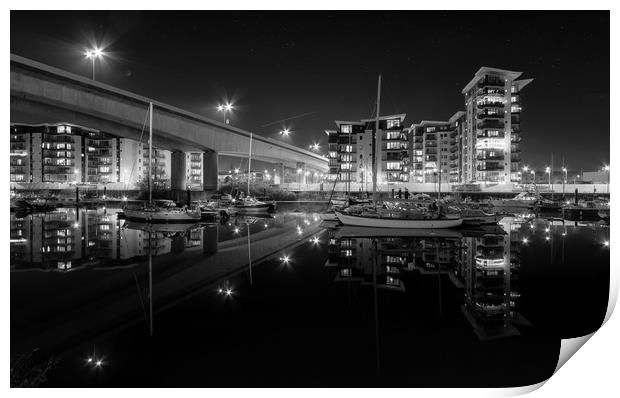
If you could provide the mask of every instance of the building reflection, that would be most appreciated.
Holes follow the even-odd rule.
[[[214,240],[217,246],[217,233],[205,233],[204,228],[197,228],[191,225],[168,225],[148,230],[118,218],[115,210],[103,208],[95,209],[81,209],[69,208],[57,209],[53,212],[24,215],[21,219],[15,212],[10,215],[10,257],[12,270],[36,269],[62,271],[68,271],[89,266],[127,266],[146,259],[149,254],[156,256],[188,250],[201,250],[205,247],[206,252],[213,251],[213,242],[205,243],[205,240]]]
[[[330,229],[327,266],[337,268],[335,282],[348,281],[373,284],[373,259],[377,259],[376,287],[406,293],[406,280],[431,275],[445,275],[455,287],[463,291],[461,310],[464,316],[471,325],[478,339],[485,340],[520,335],[516,325],[530,325],[519,311],[520,296],[519,275],[522,234],[518,224],[507,219],[502,225],[473,231],[463,231],[442,237],[433,236],[397,237],[380,236],[382,230],[375,230],[378,236],[349,236]]]

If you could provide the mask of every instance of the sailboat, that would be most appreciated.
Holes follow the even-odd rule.
[[[390,209],[382,205],[377,209],[376,188],[377,183],[376,136],[379,130],[380,105],[381,83],[381,78],[380,74],[378,80],[377,103],[377,109],[372,142],[372,166],[373,202],[369,205],[358,207],[356,212],[348,211],[335,211],[336,216],[341,223],[348,226],[383,228],[426,229],[452,228],[460,226],[463,221],[459,213],[443,213],[440,208],[438,211],[433,211],[425,207],[403,210]]]
[[[240,214],[263,214],[275,211],[275,204],[259,201],[255,198],[250,196],[251,167],[251,159],[252,145],[253,133],[250,133],[249,155],[248,160],[248,166],[247,189],[248,195],[243,198],[238,198],[234,199],[232,205]]]
[[[160,207],[154,204],[152,197],[152,136],[153,114],[153,105],[151,101],[149,104],[149,152],[148,183],[149,199],[147,204],[140,208],[136,209],[125,208],[123,211],[125,217],[130,220],[149,223],[178,223],[199,222],[201,219],[201,213],[199,209],[179,208],[167,206]]]

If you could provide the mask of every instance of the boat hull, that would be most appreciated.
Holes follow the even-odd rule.
[[[319,215],[323,221],[338,221],[338,218],[335,213],[323,213]]]
[[[155,211],[149,211],[129,209],[125,209],[123,213],[126,219],[135,221],[151,223],[179,223],[198,222],[202,220],[199,212],[189,212],[165,210]]]
[[[376,238],[387,237],[406,237],[429,238],[461,238],[462,236],[459,230],[451,229],[406,229],[402,228],[398,229],[394,229],[367,227],[348,226],[344,226],[337,229],[335,233],[335,238],[341,238],[345,237],[352,238],[361,238],[365,237],[369,238],[378,237]]]
[[[274,206],[271,204],[264,204],[266,205],[250,206],[245,206],[235,207],[235,208],[239,214],[265,214],[270,213],[274,211]]]
[[[463,225],[489,225],[496,224],[505,216],[497,214],[498,215],[471,216],[473,217],[463,217]]]
[[[461,218],[453,219],[426,219],[416,220],[408,219],[386,218],[375,218],[353,215],[349,215],[338,212],[336,212],[338,219],[342,224],[350,226],[381,228],[393,228],[416,229],[434,229],[453,228],[461,226],[463,221]]]
[[[534,202],[523,201],[507,200],[493,200],[490,202],[492,206],[497,207],[520,208],[529,208],[533,206],[534,206]]]

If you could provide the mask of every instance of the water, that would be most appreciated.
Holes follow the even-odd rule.
[[[597,222],[583,223],[542,219],[505,218],[500,226],[468,231],[441,231],[436,235],[399,237],[402,233],[324,227],[316,213],[290,210],[280,210],[274,218],[237,218],[223,224],[171,227],[164,231],[119,220],[113,209],[84,210],[62,209],[52,214],[11,218],[11,345],[12,357],[39,347],[36,358],[59,360],[42,386],[240,387],[244,386],[389,387],[515,386],[537,383],[553,375],[562,339],[591,333],[601,325],[606,310],[609,281],[609,226]]]

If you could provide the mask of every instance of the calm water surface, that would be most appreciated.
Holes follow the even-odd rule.
[[[38,349],[36,357],[59,359],[44,386],[195,386],[200,387],[233,386],[382,386],[386,387],[451,386],[516,386],[536,383],[550,377],[556,366],[561,339],[592,333],[601,325],[606,309],[609,284],[609,225],[522,217],[505,218],[498,227],[401,236],[404,232],[332,228],[322,223],[317,213],[292,209],[279,211],[274,218],[241,217],[219,224],[152,227],[119,220],[114,209],[81,210],[69,209],[21,218],[11,214],[11,356]],[[102,360],[99,368],[87,359]]]

